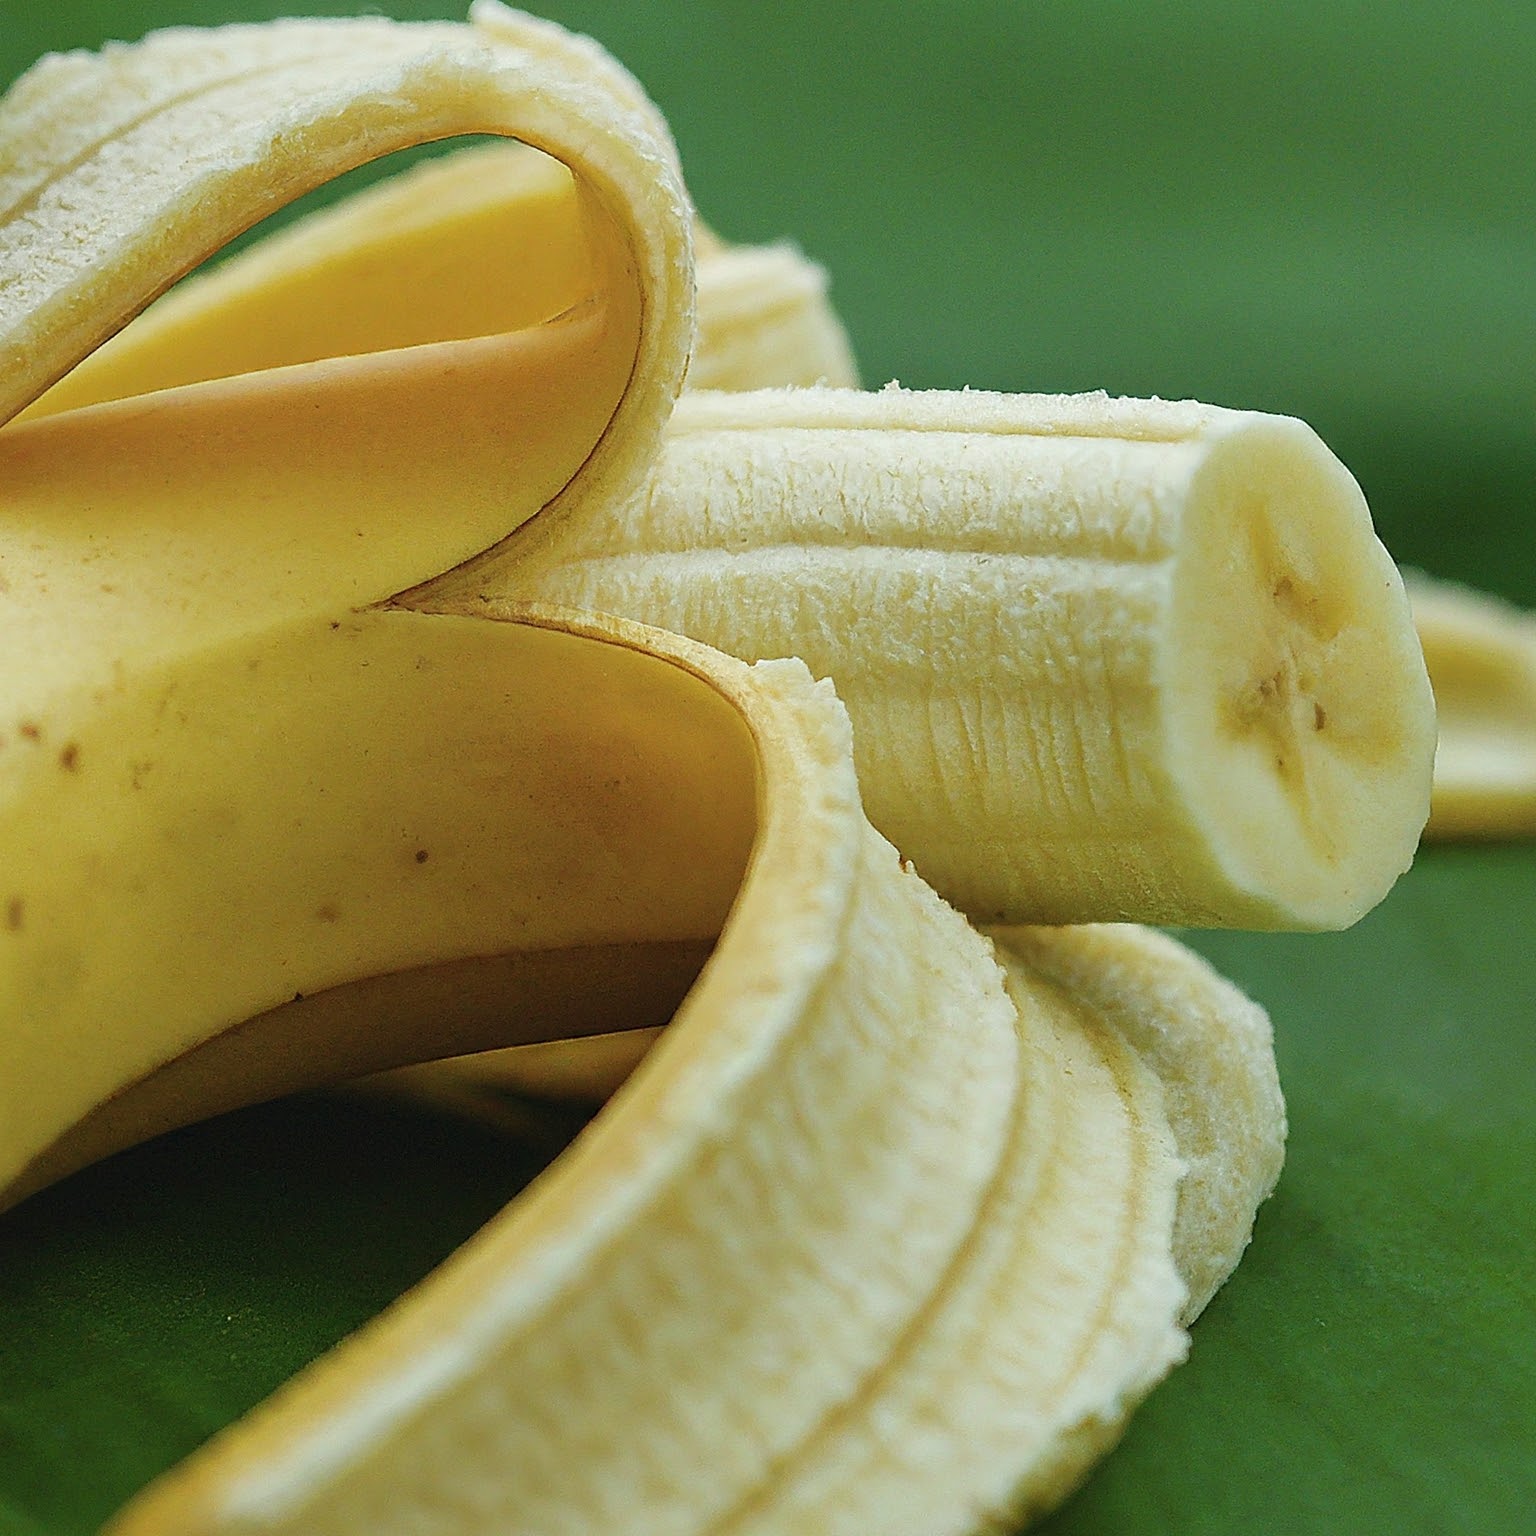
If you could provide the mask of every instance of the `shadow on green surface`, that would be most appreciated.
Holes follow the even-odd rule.
[[[90,1532],[150,1478],[172,1465],[414,1284],[529,1183],[551,1152],[431,1111],[341,1095],[312,1095],[247,1110],[163,1138],[104,1162],[31,1199],[1,1221],[0,1316],[0,1532],[65,1536]]]

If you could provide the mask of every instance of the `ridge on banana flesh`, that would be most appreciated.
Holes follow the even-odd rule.
[[[1433,797],[1427,835],[1441,839],[1536,835],[1536,618],[1508,603],[1466,587],[1408,571],[1407,588],[1437,702],[1439,729]]]

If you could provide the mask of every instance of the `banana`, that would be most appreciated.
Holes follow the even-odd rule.
[[[424,1285],[132,1503],[113,1528],[124,1535],[304,1531],[964,1532],[1059,1501],[1187,1346],[1183,1330],[1236,1260],[1278,1167],[1284,1120],[1264,1016],[1175,944],[1134,928],[977,932],[911,867],[913,857],[978,917],[1141,916],[1322,926],[1349,920],[1391,883],[1423,818],[1433,721],[1400,589],[1347,475],[1299,424],[1187,405],[814,390],[678,397],[694,337],[693,219],[664,126],[633,82],[591,44],[482,0],[466,26],[355,21],[159,34],[137,47],[44,61],[0,111],[0,421],[0,625],[11,660],[0,727],[3,1023],[0,1203],[168,1125],[288,1089],[488,1045],[668,1026],[596,1119],[540,1181]],[[730,252],[704,236],[709,346],[692,380],[851,379],[852,362],[817,273],[790,251]],[[468,131],[528,141],[454,156],[296,227],[144,308],[239,229],[341,171],[396,148]],[[753,665],[670,627],[730,631]],[[638,594],[667,630],[617,614]]]
[[[835,681],[854,718],[863,794],[873,820],[950,900],[979,920],[1073,922],[1107,918],[1275,928],[1343,928],[1374,906],[1409,863],[1427,815],[1435,727],[1432,698],[1397,571],[1375,537],[1359,487],[1309,430],[1296,420],[1157,401],[796,388],[689,396],[672,415],[646,484],[629,497],[567,496],[496,548],[408,595],[412,605],[465,613],[502,596],[623,614],[752,658],[795,655]],[[527,197],[490,151],[467,151],[317,219],[201,282],[201,311],[245,304],[260,285],[265,309],[301,285],[307,307],[343,314],[355,257],[429,283],[422,230],[442,219],[450,246],[494,251],[498,218]],[[852,372],[819,278],[781,250],[730,252],[708,240],[719,281],[705,288],[703,341],[693,376],[753,384]],[[117,338],[132,355],[156,356],[162,330]],[[475,188],[476,218],[462,218],[464,184]],[[361,345],[371,317],[363,310],[347,340]]]
[[[533,522],[495,554],[436,583],[432,602],[467,612],[482,593],[597,608],[678,630],[743,657],[795,654],[835,681],[854,718],[862,788],[871,817],[948,899],[981,920],[1084,921],[1107,917],[1263,927],[1344,927],[1377,902],[1409,862],[1427,813],[1435,725],[1432,699],[1400,582],[1349,475],[1300,422],[1196,405],[1075,398],[798,390],[686,396],[673,415],[661,457],[643,494],[559,523]]]
[[[1428,836],[1449,838],[1528,836],[1536,833],[1536,624],[1526,612],[1471,589],[1410,572],[1407,589],[1437,702],[1439,733]]]

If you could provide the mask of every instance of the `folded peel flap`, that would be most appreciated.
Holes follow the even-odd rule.
[[[262,217],[352,168],[396,150],[456,135],[491,134],[522,139],[569,166],[577,186],[597,276],[601,336],[533,361],[534,369],[592,368],[598,401],[575,431],[527,411],[486,427],[515,449],[528,435],[569,437],[564,456],[584,495],[616,493],[639,482],[679,386],[693,338],[693,274],[687,201],[663,124],[628,76],[595,49],[495,4],[482,4],[469,24],[400,24],[377,19],[284,22],[270,27],[163,31],[139,44],[45,59],[12,92],[0,114],[0,422],[23,410],[176,280]],[[380,598],[475,554],[509,532],[508,517],[532,515],[485,497],[465,516],[444,515],[440,548],[429,541],[380,577]],[[267,395],[306,386],[301,369],[260,381]],[[441,432],[443,454],[462,455],[465,446]],[[57,459],[71,456],[56,416]]]

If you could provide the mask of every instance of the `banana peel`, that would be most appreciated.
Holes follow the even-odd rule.
[[[1327,924],[1354,916],[1402,868],[1425,806],[1432,717],[1400,590],[1344,473],[1299,428],[1185,406],[805,393],[705,399],[671,425],[694,338],[692,219],[665,128],[633,83],[592,45],[482,0],[467,26],[362,21],[161,33],[135,48],[46,60],[15,88],[0,123],[0,480],[9,674],[0,764],[6,1067],[0,1195],[10,1201],[142,1135],[260,1096],[458,1051],[668,1022],[639,1068],[550,1172],[422,1287],[134,1502],[116,1530],[967,1531],[1057,1502],[1186,1347],[1183,1328],[1236,1260],[1278,1167],[1284,1119],[1264,1017],[1177,946],[1133,929],[976,932],[865,819],[858,772],[924,741],[911,716],[850,715],[799,660],[805,630],[781,612],[742,659],[552,587],[645,506],[672,527],[765,511],[743,549],[788,544],[791,587],[836,551],[898,558],[891,602],[923,601],[901,561],[953,533],[925,491],[956,468],[929,449],[1023,451],[1020,462],[972,474],[1016,517],[1048,576],[1107,555],[1104,618],[1082,588],[1037,581],[1036,625],[1064,615],[1067,721],[960,722],[971,750],[929,749],[900,795],[958,819],[952,896],[1026,826],[987,787],[1048,765],[1083,805],[1058,843],[1072,874],[1014,878],[971,913],[996,920],[1133,916]],[[798,257],[723,253],[739,304],[715,383],[794,367],[835,382],[852,363]],[[1248,770],[1258,808],[1322,846],[1337,888],[1292,890],[1279,864],[1236,876],[1222,849],[1251,829],[1145,822],[1134,789],[1197,776],[1202,729]],[[301,228],[131,318],[228,238],[304,190],[395,147],[488,131],[533,148],[420,179]],[[800,433],[871,451],[864,483],[741,468],[736,502],[667,490],[668,456],[716,412],[728,457],[748,433]],[[965,607],[977,562],[936,575],[928,703],[1015,637]],[[1384,808],[1314,837],[1327,797],[1290,781],[1336,782],[1301,727],[1321,708]],[[840,683],[900,638],[858,631],[862,589],[845,583],[824,613]],[[1290,624],[1196,613],[1236,571]],[[1322,489],[1288,518],[1249,517],[1269,474]],[[1185,663],[1202,679],[1188,723],[1142,698]],[[808,507],[844,516],[818,547],[802,533]],[[1138,698],[1154,724],[1127,732],[1103,719]],[[740,295],[793,289],[758,325]],[[1342,539],[1338,586],[1317,551]],[[942,870],[942,835],[913,857]]]
[[[1425,835],[1445,839],[1478,839],[1536,835],[1536,619],[1512,605],[1461,585],[1410,571],[1407,587],[1437,702],[1439,729],[1431,813]]]

